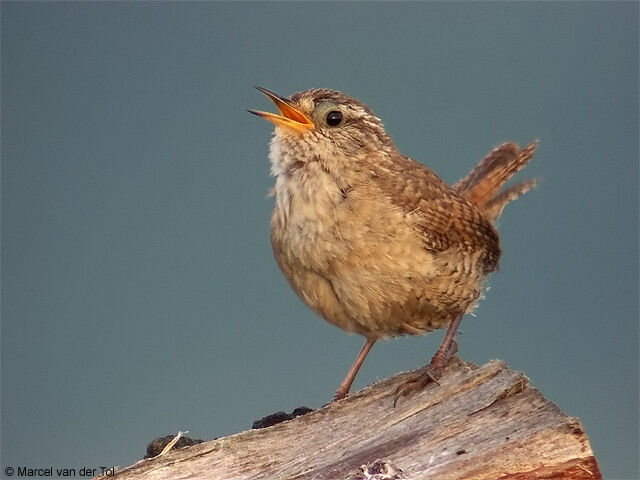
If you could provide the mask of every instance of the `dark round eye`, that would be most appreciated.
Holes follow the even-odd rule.
[[[342,120],[343,116],[341,112],[339,111],[334,110],[329,112],[328,113],[326,117],[326,121],[329,126],[336,126],[340,124]]]

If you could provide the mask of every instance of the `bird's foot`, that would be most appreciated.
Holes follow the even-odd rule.
[[[334,402],[340,400],[341,400],[347,397],[349,393],[349,390],[341,386],[336,392],[332,400]]]
[[[414,392],[421,390],[432,382],[439,385],[438,381],[441,377],[445,366],[435,365],[430,364],[420,369],[420,373],[410,378],[396,389],[393,405],[395,407],[398,401],[401,397],[409,395]]]
[[[393,406],[395,407],[399,399],[412,393],[421,390],[432,382],[440,386],[439,381],[446,367],[459,348],[457,342],[454,337],[446,350],[442,353],[439,351],[435,354],[430,363],[420,369],[418,374],[410,378],[395,390]]]

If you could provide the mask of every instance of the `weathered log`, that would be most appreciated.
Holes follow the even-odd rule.
[[[393,478],[450,480],[596,479],[602,478],[587,437],[578,418],[569,417],[532,387],[524,374],[511,369],[502,361],[494,360],[480,367],[455,358],[438,385],[432,384],[411,396],[401,398],[394,409],[393,404],[394,391],[412,372],[402,373],[378,382],[343,400],[289,421],[264,429],[248,431],[170,452],[162,456],[142,461],[116,472],[111,478],[119,480],[148,478],[159,479],[344,479],[358,471],[360,466],[381,459],[402,470],[402,475]]]

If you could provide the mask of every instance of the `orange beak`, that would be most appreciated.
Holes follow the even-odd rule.
[[[262,111],[248,110],[249,112],[267,120],[273,123],[277,126],[285,127],[298,132],[302,132],[314,128],[313,122],[303,113],[298,109],[292,105],[290,101],[262,87],[254,87],[263,93],[273,101],[280,112],[281,115]]]

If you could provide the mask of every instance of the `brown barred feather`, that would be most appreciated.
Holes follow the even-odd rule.
[[[505,143],[492,150],[467,176],[456,183],[453,187],[459,194],[474,204],[484,215],[488,219],[493,222],[498,218],[506,204],[536,186],[537,180],[529,180],[498,193],[499,189],[516,173],[523,168],[533,157],[538,145],[537,141],[532,143],[521,149],[516,143]]]

